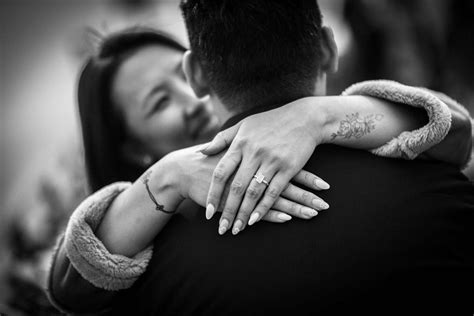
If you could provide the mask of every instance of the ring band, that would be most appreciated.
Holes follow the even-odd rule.
[[[265,180],[265,178],[263,174],[259,172],[258,172],[252,177],[256,179],[256,182],[260,184],[261,183],[265,184],[267,187],[269,184],[269,182]]]

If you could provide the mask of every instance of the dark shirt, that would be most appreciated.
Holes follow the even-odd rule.
[[[331,190],[315,192],[332,206],[311,220],[294,219],[284,224],[275,224],[261,221],[235,236],[228,233],[221,237],[217,232],[219,215],[207,222],[204,209],[196,205],[188,206],[195,217],[175,216],[155,239],[153,257],[146,272],[131,288],[118,297],[113,313],[161,315],[241,315],[302,314],[321,315],[363,311],[382,315],[404,313],[457,315],[462,312],[471,315],[473,310],[474,258],[474,186],[453,166],[444,163],[418,160],[410,161],[382,158],[363,151],[328,145],[318,147],[304,169],[321,177],[331,184]],[[244,113],[230,120],[225,126],[229,126],[249,115],[261,110]]]

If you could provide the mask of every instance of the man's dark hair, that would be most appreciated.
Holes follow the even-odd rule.
[[[285,102],[313,94],[315,82],[319,73],[321,52],[321,31],[322,17],[316,0],[182,0],[181,7],[188,33],[191,49],[200,63],[212,89],[229,109],[244,110],[252,107]]]

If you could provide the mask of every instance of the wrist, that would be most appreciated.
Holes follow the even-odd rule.
[[[180,169],[172,158],[167,155],[150,168],[151,174],[151,178],[148,183],[151,192],[157,196],[162,196],[167,203],[166,209],[176,209],[179,204],[184,200],[182,185],[179,180],[183,177],[179,174]]]
[[[311,134],[316,144],[317,145],[325,143],[329,143],[331,131],[331,123],[333,120],[329,106],[331,105],[327,101],[327,97],[310,97],[305,104],[306,108],[304,113],[309,113],[306,117],[306,121],[307,127]]]

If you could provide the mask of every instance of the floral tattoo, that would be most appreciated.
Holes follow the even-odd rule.
[[[331,141],[338,137],[348,139],[353,137],[360,138],[368,134],[374,130],[376,121],[380,121],[385,116],[382,114],[372,114],[361,117],[359,113],[358,112],[346,115],[346,119],[341,121],[337,132],[331,134]]]

